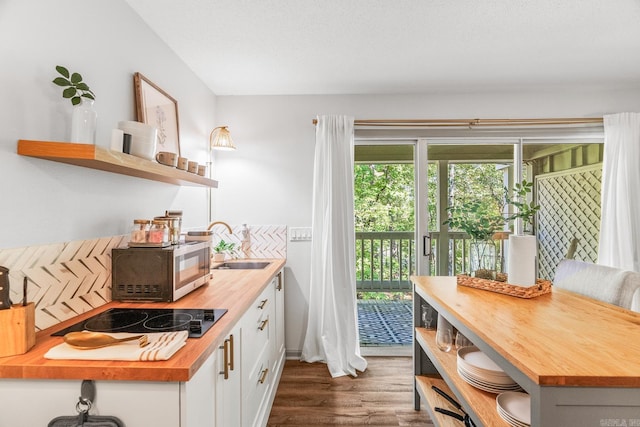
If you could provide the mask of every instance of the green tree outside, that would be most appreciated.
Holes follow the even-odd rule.
[[[414,165],[410,163],[357,163],[354,168],[355,226],[356,232],[386,232],[397,231],[410,232],[415,230],[414,191]],[[483,204],[487,210],[499,214],[504,207],[503,172],[490,163],[478,164],[459,163],[449,165],[448,181],[450,198],[447,202],[448,206],[478,202]],[[412,271],[415,265],[414,260],[398,260],[397,253],[408,254],[410,249],[406,242],[382,241],[382,247],[374,247],[372,254],[370,248],[357,248],[356,261],[357,280],[405,280],[399,277],[400,263],[404,263],[402,271]],[[428,192],[429,230],[438,231],[446,218],[438,218],[437,163],[430,163],[428,169]],[[380,277],[380,271],[395,271],[394,277]],[[413,240],[410,244],[415,248]]]

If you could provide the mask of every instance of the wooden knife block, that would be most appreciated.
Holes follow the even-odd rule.
[[[20,304],[14,304],[8,309],[0,310],[0,329],[2,329],[0,343],[0,357],[22,354],[25,353],[35,345],[35,304],[32,302],[24,306]]]

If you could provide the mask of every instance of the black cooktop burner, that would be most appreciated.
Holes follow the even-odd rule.
[[[226,309],[187,309],[119,308],[113,308],[84,320],[51,335],[62,336],[69,332],[73,332],[86,330],[96,332],[120,332],[143,333],[189,330],[189,338],[199,338],[218,321],[227,311]]]

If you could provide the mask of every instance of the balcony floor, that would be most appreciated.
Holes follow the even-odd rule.
[[[361,347],[404,346],[411,346],[412,342],[412,304],[414,303],[410,300],[357,300],[360,341]]]

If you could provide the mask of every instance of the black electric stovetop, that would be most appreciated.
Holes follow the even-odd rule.
[[[83,331],[102,332],[119,332],[146,333],[189,330],[189,338],[199,338],[209,329],[226,313],[228,309],[173,309],[151,308],[112,308],[52,334],[54,336],[62,336],[69,332]]]

